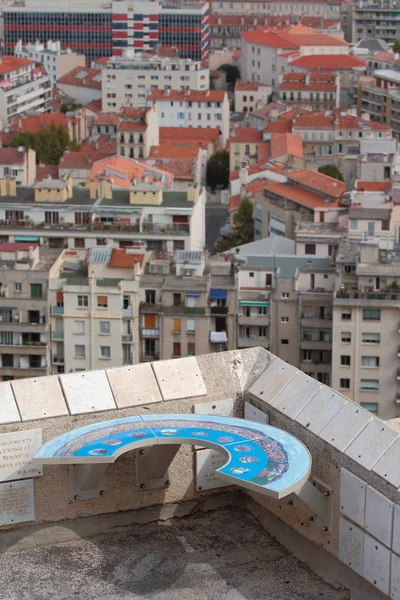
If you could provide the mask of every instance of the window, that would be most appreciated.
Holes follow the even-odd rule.
[[[315,255],[316,253],[316,244],[305,244],[305,254],[308,255]]]
[[[378,356],[362,356],[361,359],[361,365],[362,367],[371,368],[378,368],[380,363],[380,360]]]
[[[75,345],[75,358],[85,358],[85,346],[83,345]]]
[[[154,305],[155,303],[155,298],[156,294],[155,290],[145,290],[145,303],[148,304]]]
[[[74,320],[74,326],[73,333],[79,335],[83,335],[85,332],[85,321],[81,320]]]
[[[31,284],[30,287],[30,297],[33,298],[42,298],[42,284]]]
[[[380,309],[363,309],[363,320],[380,320],[381,316],[381,312]]]
[[[174,293],[173,296],[173,306],[181,306],[182,304],[182,295],[179,293]]]
[[[145,314],[144,317],[144,328],[149,329],[156,329],[156,315],[154,314]]]
[[[344,343],[351,343],[351,332],[341,332],[341,342]]]
[[[311,362],[312,359],[312,355],[311,350],[304,350],[303,353],[303,361],[306,362]]]
[[[363,391],[378,391],[379,389],[379,380],[373,379],[361,379],[360,384],[360,390]]]
[[[180,357],[181,355],[181,343],[179,342],[174,342],[173,345],[173,357]]]
[[[374,414],[377,414],[378,412],[378,403],[371,403],[361,402],[360,404],[362,408],[363,408]]]
[[[267,307],[265,306],[262,306],[258,307],[258,315],[267,315]]]
[[[290,322],[289,321],[289,317],[285,316],[282,316],[281,318],[281,322],[284,323]]]
[[[22,289],[22,287],[21,283],[15,283],[14,285],[14,289],[15,293],[21,293]]]
[[[196,328],[196,324],[195,319],[187,319],[187,332],[195,332]]]
[[[97,299],[97,307],[102,308],[108,308],[108,297],[106,296],[98,296]]]
[[[74,241],[74,247],[77,248],[85,248],[85,239],[83,238],[75,238]]]
[[[110,346],[100,346],[100,358],[105,359],[110,359],[111,357],[111,350]]]
[[[189,342],[187,345],[187,355],[190,356],[195,356],[196,353],[195,348],[195,343]]]
[[[88,307],[88,296],[86,295],[79,295],[77,296],[78,302],[78,307]]]
[[[109,335],[110,333],[110,321],[100,321],[99,324],[99,330],[100,334]]]
[[[243,312],[243,316],[246,317],[250,317],[251,315],[251,307],[249,306],[243,306],[242,308]]]
[[[130,306],[130,296],[128,295],[123,295],[123,309],[128,309]]]
[[[289,297],[289,293],[285,292],[282,292],[281,297],[283,299],[288,299]]]
[[[362,333],[362,343],[375,344],[379,344],[380,342],[380,333]]]
[[[272,286],[272,275],[271,273],[267,273],[266,275],[265,286],[268,287]]]
[[[349,355],[341,355],[340,360],[340,365],[343,367],[350,367],[351,363],[351,356]]]
[[[260,326],[258,329],[258,337],[263,338],[267,337],[266,336],[266,327],[264,326]]]
[[[173,319],[173,333],[180,333],[181,331],[181,319],[177,318],[178,319]]]
[[[281,344],[283,345],[287,345],[289,344],[289,340],[287,339],[281,339]]]
[[[346,378],[342,378],[341,380],[340,378],[340,389],[346,389],[346,390],[350,389],[350,379]]]
[[[345,320],[350,321],[351,319],[351,313],[350,311],[346,311],[341,313],[341,320]]]

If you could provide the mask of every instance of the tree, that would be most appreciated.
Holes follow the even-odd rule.
[[[400,53],[400,40],[396,40],[396,41],[393,46],[393,52],[396,53]]]
[[[225,252],[233,247],[254,241],[254,207],[251,201],[247,198],[242,200],[242,201],[237,211],[233,217],[233,227],[231,233],[222,240],[218,246],[218,252]]]
[[[321,173],[341,181],[345,181],[338,167],[334,164],[327,164],[322,166],[317,170]]]
[[[79,145],[75,140],[71,140],[68,132],[62,125],[58,126],[53,122],[49,128],[45,128],[36,133],[28,132],[20,132],[12,140],[10,145],[13,147],[25,146],[36,150],[36,159],[37,163],[42,163],[48,165],[58,165],[61,157],[67,148],[73,151],[79,150]]]
[[[211,156],[207,164],[207,185],[212,188],[214,188],[219,185],[220,186],[227,187],[229,183],[229,152],[224,150],[220,150]]]
[[[238,67],[234,65],[228,64],[223,64],[217,69],[223,71],[226,73],[226,77],[227,83],[233,87],[234,87],[235,84],[237,79],[240,79],[240,72]]]

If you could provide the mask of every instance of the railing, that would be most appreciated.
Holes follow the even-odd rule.
[[[125,318],[132,318],[133,316],[133,310],[132,306],[128,306],[127,308],[123,308],[122,311],[122,317]]]
[[[64,364],[64,356],[53,356],[52,359],[53,364]]]
[[[52,306],[52,307],[51,311],[53,315],[63,315],[64,313],[64,307],[62,306]]]
[[[160,333],[160,330],[158,329],[151,329],[143,328],[142,331],[142,336],[145,337],[159,337]]]
[[[47,346],[47,342],[42,342],[38,341],[36,342],[23,342],[18,344],[12,343],[4,343],[0,342],[0,346],[13,347],[13,348],[24,347],[32,348],[33,347],[38,347],[42,348]]]
[[[64,332],[62,331],[52,331],[52,339],[57,340],[63,340],[64,338]]]
[[[190,225],[187,223],[155,223],[143,222],[142,229],[142,233],[173,233],[190,234]]]
[[[205,315],[206,310],[205,307],[184,307],[184,314],[189,315]]]
[[[336,298],[351,299],[383,300],[400,300],[400,290],[394,288],[392,289],[387,289],[383,291],[371,292],[367,292],[355,290],[338,290],[336,293]]]
[[[216,306],[218,307],[210,307],[210,311],[211,315],[227,315],[228,313],[229,308],[225,306],[226,307],[220,307]]]
[[[122,335],[122,342],[132,342],[132,334],[125,334],[127,335]]]

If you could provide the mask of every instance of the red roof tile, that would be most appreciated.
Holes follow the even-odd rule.
[[[110,260],[107,267],[114,268],[133,268],[135,263],[139,263],[142,267],[144,259],[144,254],[131,254],[126,252],[125,249],[113,249]]]
[[[23,58],[19,58],[14,56],[4,56],[0,58],[0,73],[6,74],[22,67],[30,65],[33,65],[35,61]]]
[[[358,191],[369,191],[384,192],[388,190],[391,186],[391,182],[379,181],[364,181],[356,180],[355,185],[355,189]]]
[[[320,195],[303,189],[296,185],[290,184],[271,182],[266,180],[264,183],[264,189],[284,198],[288,199],[298,204],[314,210],[317,209],[337,207],[339,202],[335,201],[328,204],[325,203],[325,199]]]
[[[0,252],[4,252],[9,253],[18,251],[22,252],[23,251],[28,251],[30,247],[36,248],[38,245],[38,243],[11,243],[5,242],[1,244],[0,245]]]
[[[223,102],[228,92],[221,90],[198,91],[194,90],[166,90],[156,89],[151,91],[149,97],[150,100],[188,101],[205,102]]]
[[[234,195],[230,196],[229,207],[229,211],[232,212],[237,211],[240,205],[241,199],[241,197],[239,193],[238,195]]]
[[[310,170],[302,170],[300,171],[295,171],[285,174],[289,179],[297,182],[314,189],[324,194],[338,198],[340,197],[345,190],[345,186],[344,182],[338,180],[318,172]]]
[[[269,87],[265,85],[267,84],[262,84],[257,82],[240,80],[237,80],[235,86],[235,91],[255,91],[259,90],[260,87]]]
[[[25,147],[21,153],[17,148],[9,147],[0,147],[0,165],[20,164],[24,164],[25,154]]]
[[[336,70],[362,68],[366,67],[365,61],[357,57],[343,54],[339,54],[335,55],[309,55],[298,58],[290,62],[290,65],[301,68],[312,69],[329,69]]]
[[[102,72],[100,69],[96,69],[78,66],[73,69],[58,79],[57,84],[71,85],[75,86],[101,90],[102,86],[101,75],[102,77]]]
[[[271,47],[286,49],[298,49],[299,45],[293,40],[281,36],[279,30],[275,30],[268,27],[264,29],[258,29],[251,31],[247,31],[242,34],[243,38],[248,42],[253,43],[259,45],[263,45]]]
[[[263,142],[263,132],[252,128],[238,128],[232,130],[230,139],[229,140],[230,144],[241,143],[259,143]]]
[[[33,133],[37,133],[44,128],[50,127],[53,123],[57,126],[62,126],[67,129],[68,127],[68,119],[64,113],[36,113],[38,114],[28,115],[14,119],[10,127],[10,129],[18,131],[28,131]]]
[[[96,150],[92,151],[86,151],[67,151],[61,156],[59,167],[65,169],[88,169],[90,170],[94,162],[96,161],[105,159],[112,154],[105,152],[100,152]]]
[[[271,157],[274,159],[287,154],[293,156],[297,158],[303,158],[303,147],[302,140],[301,136],[297,134],[287,133],[277,134],[272,135],[271,140]]]
[[[39,182],[49,178],[54,179],[59,179],[59,169],[58,165],[47,165],[39,164],[36,168],[36,181]]]
[[[95,100],[88,104],[84,105],[83,109],[84,108],[86,108],[91,111],[95,113],[100,113],[102,110],[102,98]]]
[[[119,118],[119,114],[115,112],[99,112],[94,119],[93,123],[96,125],[103,125],[107,126],[112,125],[116,126],[118,123]]]
[[[319,33],[314,29],[300,25],[295,25],[290,27],[279,29],[268,27],[245,32],[242,34],[245,40],[251,43],[288,50],[296,50],[303,46],[348,46],[347,42],[339,37],[323,33]]]

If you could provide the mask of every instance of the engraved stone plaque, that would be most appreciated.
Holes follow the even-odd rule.
[[[150,363],[143,363],[131,366],[111,369],[105,371],[118,408],[124,408],[132,406],[138,406],[163,401]]]
[[[224,487],[231,485],[218,478],[215,473],[215,470],[226,464],[227,458],[222,454],[215,450],[201,449],[196,451],[196,491],[214,489]]]
[[[220,401],[194,404],[193,409],[195,414],[209,415],[230,417],[234,417],[233,410],[233,401],[234,400],[230,399]]]
[[[207,395],[207,391],[203,379],[202,375],[195,357],[186,357],[186,358],[167,360],[151,363],[164,400],[173,400]]]
[[[33,521],[35,517],[34,512],[34,499],[33,480],[8,482],[0,484],[0,526],[8,525],[22,522]]]
[[[29,478],[42,475],[43,471],[41,465],[31,464],[31,460],[42,445],[42,433],[41,429],[33,429],[35,430],[18,431],[0,435],[0,481],[5,481]]]
[[[269,420],[268,415],[254,406],[250,402],[245,402],[244,407],[244,419],[265,424],[268,424]]]

